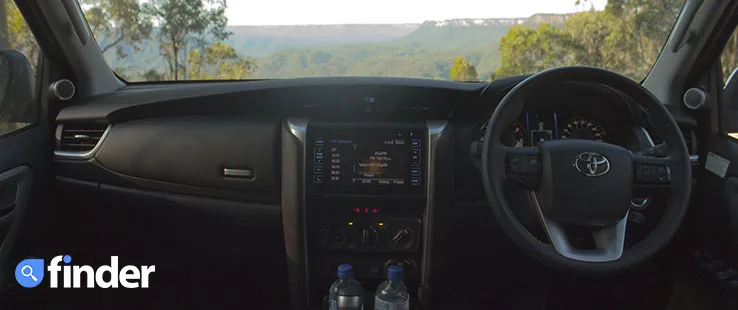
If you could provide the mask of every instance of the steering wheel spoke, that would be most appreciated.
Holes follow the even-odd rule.
[[[505,169],[505,173],[508,180],[523,188],[532,189],[537,188],[540,183],[542,169],[539,149],[535,147],[508,147],[506,150]]]
[[[584,262],[606,262],[618,260],[623,254],[625,242],[625,235],[629,211],[617,222],[597,227],[592,227],[586,228],[590,231],[594,247],[588,248],[581,248],[575,245],[568,233],[565,225],[546,216],[542,210],[535,192],[530,191],[531,198],[537,213],[541,225],[549,238],[554,249],[560,255],[573,260]]]
[[[671,168],[674,163],[674,159],[667,157],[657,157],[633,154],[631,156],[633,163],[633,187],[635,195],[641,195],[661,191],[670,188],[671,184]]]

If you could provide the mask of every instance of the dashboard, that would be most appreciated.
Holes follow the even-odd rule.
[[[155,85],[131,85],[114,94],[89,98],[63,108],[57,117],[54,170],[68,200],[85,198],[91,210],[103,205],[130,211],[140,224],[134,229],[143,241],[153,234],[172,239],[193,233],[192,222],[198,223],[204,214],[227,217],[208,231],[213,236],[234,236],[228,223],[254,228],[250,236],[272,239],[244,244],[242,257],[265,252],[263,264],[283,264],[270,258],[285,254],[292,299],[298,304],[319,305],[322,294],[335,278],[335,265],[351,261],[362,283],[375,287],[385,277],[384,268],[391,264],[404,265],[411,296],[418,296],[418,289],[428,286],[434,269],[438,280],[449,275],[437,272],[439,265],[453,253],[470,253],[486,259],[468,260],[457,274],[469,274],[517,263],[520,257],[492,246],[482,250],[475,241],[484,238],[502,248],[509,244],[498,230],[488,229],[493,221],[485,198],[476,156],[469,147],[482,140],[487,120],[508,91],[527,76],[501,78],[489,83],[467,83],[415,79],[345,77]],[[635,150],[650,146],[642,112],[637,105],[614,90],[591,83],[560,83],[527,98],[523,110],[502,141],[511,146],[532,146],[541,141],[556,139],[591,139],[616,144]],[[221,242],[202,242],[194,252],[234,257]],[[166,209],[192,213],[190,217],[171,216]],[[171,221],[171,231],[161,230],[160,219]],[[279,232],[275,237],[262,234],[265,227]],[[131,230],[122,219],[120,231]],[[444,279],[443,283],[459,283],[453,279]]]

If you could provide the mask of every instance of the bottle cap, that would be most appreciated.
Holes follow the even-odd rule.
[[[339,278],[344,279],[353,277],[353,269],[352,265],[348,264],[343,264],[338,266],[337,270],[337,274]]]
[[[403,267],[397,265],[393,265],[388,267],[387,275],[390,280],[402,280],[404,272]]]

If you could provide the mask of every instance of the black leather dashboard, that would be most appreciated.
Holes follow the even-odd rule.
[[[477,133],[479,124],[485,120],[505,93],[525,76],[498,79],[490,83],[469,83],[401,78],[380,78],[340,77],[231,82],[159,84],[141,84],[129,86],[114,94],[89,98],[62,109],[57,118],[57,124],[83,123],[113,125],[93,159],[79,161],[58,158],[56,170],[58,176],[120,186],[207,197],[259,202],[278,203],[280,194],[280,126],[286,117],[326,121],[356,122],[377,120],[448,121],[455,129],[456,153],[455,157],[456,195],[466,201],[483,201],[478,174],[469,152],[469,145]],[[253,169],[253,178],[230,178],[223,175],[223,168]],[[598,88],[589,88],[588,100],[592,100]],[[602,93],[607,98],[612,98],[612,91]],[[568,95],[566,100],[575,100],[577,95]],[[626,118],[635,124],[638,117]]]

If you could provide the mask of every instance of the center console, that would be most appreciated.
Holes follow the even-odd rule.
[[[412,295],[417,297],[419,288],[423,286],[424,268],[430,246],[427,242],[428,219],[432,197],[433,161],[433,147],[446,122],[433,123],[422,121],[348,123],[299,120],[288,120],[287,128],[301,145],[301,176],[296,188],[301,192],[294,203],[300,206],[295,211],[300,218],[296,223],[285,219],[283,224],[298,226],[299,234],[294,235],[302,245],[294,256],[300,255],[291,273],[300,273],[300,287],[292,287],[305,297],[300,303],[315,307],[320,304],[330,285],[335,279],[337,266],[346,263],[353,265],[356,277],[367,292],[373,292],[385,278],[388,265],[402,265],[405,270],[405,281]],[[285,239],[289,243],[288,227],[285,227]],[[282,210],[286,217],[290,210]],[[288,257],[291,245],[287,244]],[[284,152],[283,157],[291,157]],[[284,185],[291,180],[283,180]]]
[[[406,270],[406,284],[417,286],[417,272],[421,257],[420,250],[421,228],[426,201],[425,173],[427,169],[422,165],[427,159],[423,151],[428,137],[424,122],[413,123],[354,124],[320,123],[309,124],[307,130],[307,161],[308,181],[306,185],[306,199],[309,273],[316,290],[315,295],[325,294],[325,290],[336,277],[335,272],[337,266],[344,263],[353,264],[357,279],[370,291],[386,276],[386,268],[391,264],[402,264]]]

